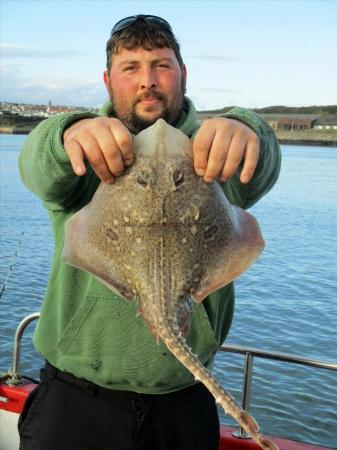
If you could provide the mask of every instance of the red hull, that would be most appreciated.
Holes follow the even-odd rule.
[[[243,439],[232,436],[233,429],[225,426],[221,426],[221,438],[220,443],[219,450],[262,450],[255,442],[250,439]],[[321,447],[276,437],[270,436],[265,436],[272,440],[276,444],[277,444],[280,450],[334,450],[332,449],[328,449],[325,447]]]
[[[27,396],[37,385],[27,382],[18,386],[9,386],[0,382],[0,399],[3,398],[0,402],[0,410],[2,410],[18,414],[22,409],[24,403]],[[219,450],[260,450],[260,448],[255,442],[250,439],[243,439],[232,436],[233,429],[225,426],[221,426],[221,438]],[[327,450],[327,448],[302,443],[275,437],[270,438],[279,446],[280,450]]]

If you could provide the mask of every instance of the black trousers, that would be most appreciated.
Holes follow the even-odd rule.
[[[174,393],[157,395],[141,394],[125,391],[113,391],[99,387],[94,384],[60,371],[47,363],[46,368],[41,370],[41,384],[29,395],[19,420],[20,450],[218,450],[219,442],[219,420],[214,399],[205,387],[201,383]]]

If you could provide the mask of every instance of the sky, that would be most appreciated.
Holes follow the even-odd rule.
[[[199,0],[157,0],[149,1],[95,0],[0,0],[1,51],[0,56],[1,72],[0,101],[40,104],[46,104],[50,101],[56,105],[97,107],[107,100],[102,74],[105,68],[105,46],[114,23],[126,16],[143,13],[158,15],[169,21],[180,44],[183,58],[187,68],[187,95],[191,98],[198,110],[214,109],[234,105],[251,108],[275,105],[300,106],[337,104],[337,0]]]

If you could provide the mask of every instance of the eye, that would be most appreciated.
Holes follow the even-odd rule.
[[[145,171],[142,171],[138,176],[136,180],[138,184],[144,188],[146,188],[148,185],[150,181],[150,177],[151,178],[149,173]]]
[[[167,63],[161,62],[163,63],[158,63],[156,66],[156,68],[162,69],[167,70],[165,69],[170,69],[170,65]]]
[[[143,187],[146,188],[148,183],[145,179],[141,177],[137,177],[137,183]]]
[[[129,66],[124,67],[123,71],[126,72],[131,72],[136,70],[136,66],[131,65]]]
[[[180,170],[175,170],[172,175],[172,178],[174,183],[176,187],[180,186],[184,181],[184,175],[182,171]]]

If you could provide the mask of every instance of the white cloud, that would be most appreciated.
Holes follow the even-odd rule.
[[[39,74],[28,78],[24,74],[20,65],[6,65],[2,67],[2,79],[0,91],[2,101],[38,104],[47,104],[49,100],[58,105],[85,106],[96,106],[101,104],[108,98],[102,81],[98,78],[54,77]]]
[[[67,58],[71,57],[71,58],[79,56],[83,53],[77,50],[65,49],[56,49],[54,50],[50,49],[46,50],[42,50],[34,48],[21,45],[11,44],[0,44],[0,50],[1,58]]]

